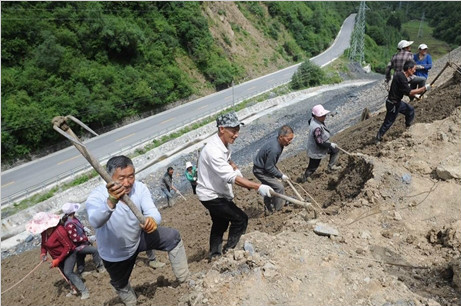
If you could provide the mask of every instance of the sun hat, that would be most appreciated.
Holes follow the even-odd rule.
[[[218,116],[216,120],[217,124],[217,127],[236,127],[242,125],[244,125],[244,123],[240,122],[235,112],[232,112],[228,113]]]
[[[419,50],[423,50],[428,48],[429,47],[425,44],[420,44],[418,48]]]
[[[319,105],[315,105],[312,109],[312,114],[317,117],[321,117],[329,113],[330,111],[325,109],[321,104],[317,104]]]
[[[80,204],[76,203],[65,203],[61,208],[63,213],[68,215],[75,212],[79,210],[80,206]]]
[[[186,161],[186,169],[190,168],[188,167],[193,167],[192,163],[188,161],[187,163]]]
[[[411,45],[411,43],[412,45],[414,41],[401,40],[398,44],[397,48],[399,49],[403,49]]]
[[[42,232],[51,227],[57,226],[60,220],[60,216],[52,213],[46,212],[40,212],[36,214],[35,214],[32,219],[27,222],[26,226],[26,230],[34,234],[42,233]]]

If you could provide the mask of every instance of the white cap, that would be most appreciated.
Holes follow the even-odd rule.
[[[429,47],[425,44],[420,44],[418,48],[419,50],[423,50],[428,48]]]
[[[193,167],[192,163],[188,161],[187,163],[186,161],[186,169],[190,168],[188,167]]]
[[[317,117],[321,117],[329,113],[331,111],[324,109],[324,107],[320,104],[316,105],[312,108],[312,114]]]
[[[413,41],[402,40],[398,43],[398,47],[396,48],[401,49],[403,49],[411,45],[412,43],[413,45]]]
[[[79,210],[80,206],[80,204],[76,203],[66,203],[62,206],[61,210],[62,208],[63,213],[68,215],[75,212]]]

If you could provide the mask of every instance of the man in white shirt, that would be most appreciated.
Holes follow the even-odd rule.
[[[263,196],[270,197],[273,190],[270,186],[256,183],[244,178],[236,165],[231,159],[231,151],[228,145],[233,144],[239,135],[240,125],[244,125],[238,119],[235,113],[231,112],[220,116],[215,120],[217,121],[218,133],[214,135],[202,150],[199,159],[199,164],[200,170],[198,174],[197,187],[196,191],[199,199],[204,206],[209,210],[212,221],[210,240],[210,248],[209,259],[220,255],[230,249],[234,248],[237,244],[241,236],[245,233],[248,222],[248,217],[233,201],[234,195],[232,189],[232,184],[236,184],[245,188],[258,190],[259,194]],[[222,248],[223,236],[230,224],[227,244]]]

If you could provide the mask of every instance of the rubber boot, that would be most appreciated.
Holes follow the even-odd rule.
[[[124,288],[120,289],[116,289],[116,291],[118,295],[121,299],[125,306],[135,306],[137,303],[137,298],[135,293],[133,289],[130,284],[129,282]]]
[[[180,283],[185,282],[188,276],[189,276],[189,272],[186,253],[185,250],[182,239],[180,241],[176,247],[168,253],[169,260],[170,260],[173,272]]]

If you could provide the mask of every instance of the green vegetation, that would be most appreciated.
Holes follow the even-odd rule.
[[[427,22],[422,23],[421,33],[419,30],[420,28],[420,21],[410,21],[403,24],[402,27],[409,35],[414,41],[413,48],[412,49],[414,53],[418,52],[417,49],[420,44],[423,43],[427,44],[429,48],[429,53],[431,54],[433,61],[448,53],[451,49],[448,43],[437,39],[433,36],[434,34],[434,29],[429,26]],[[418,37],[418,32],[420,32],[421,37]]]
[[[28,158],[62,141],[62,137],[51,129],[51,118],[60,115],[74,115],[97,131],[104,131],[130,117],[154,113],[169,103],[190,99],[208,92],[225,88],[248,78],[249,71],[262,71],[261,67],[282,68],[320,53],[331,44],[345,17],[358,10],[359,2],[306,1],[250,2],[125,2],[103,1],[71,2],[51,1],[23,2],[2,2],[1,11],[2,40],[1,103],[2,124],[1,139],[1,163],[12,163],[16,160]],[[461,44],[461,13],[458,2],[406,2],[368,2],[365,48],[365,59],[376,72],[382,72],[400,39],[419,40],[414,37],[414,24],[410,21],[424,12],[429,25],[433,30],[433,36],[450,44],[450,48]],[[244,59],[226,49],[237,43],[251,49],[268,51],[263,55]],[[209,16],[210,8],[220,7],[213,12],[228,21],[236,37],[219,31],[214,37],[216,20]],[[246,18],[245,22],[232,21],[225,6],[236,6]],[[437,56],[439,50],[448,50],[437,42],[423,36],[433,55]],[[267,46],[258,46],[253,36],[253,27],[264,36]],[[73,127],[78,135],[84,134],[79,127]],[[333,72],[325,78],[337,78]]]

